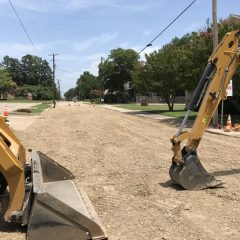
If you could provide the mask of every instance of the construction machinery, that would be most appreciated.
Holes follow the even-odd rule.
[[[226,89],[236,70],[240,63],[240,31],[233,31],[228,33],[227,33],[216,49],[209,58],[207,66],[202,76],[194,93],[185,116],[175,136],[171,139],[172,145],[172,149],[174,154],[169,172],[171,179],[176,183],[189,190],[196,190],[220,186],[222,182],[216,179],[205,170],[200,161],[197,154],[197,148],[206,129],[208,127],[214,113],[217,109],[220,101],[226,98]],[[186,122],[191,111],[198,111],[198,113],[193,126],[190,131],[183,131]],[[184,142],[185,146],[180,146]]]
[[[73,181],[74,176],[66,169],[42,153],[36,151],[32,151],[32,157],[30,165],[26,163],[26,155],[24,147],[5,122],[4,118],[0,116],[0,211],[2,220],[11,223],[18,223],[27,227],[27,240],[88,240],[92,239],[97,240],[107,240],[104,228],[86,194],[82,188],[77,189]]]

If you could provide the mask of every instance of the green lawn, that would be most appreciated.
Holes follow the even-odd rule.
[[[168,105],[167,104],[155,105],[142,106],[138,104],[119,104],[114,106],[118,107],[123,108],[131,110],[139,110],[146,113],[155,114],[159,114],[167,116],[175,117],[179,118],[183,118],[184,117],[186,112],[184,108],[184,104],[175,104],[174,107],[174,111],[171,111],[171,113],[168,109]],[[194,118],[196,115],[196,113],[191,111],[190,118]]]
[[[118,107],[131,110],[140,110],[145,113],[154,114],[159,114],[167,116],[175,117],[179,118],[183,118],[184,117],[186,112],[184,109],[184,104],[175,104],[174,107],[174,111],[170,112],[168,109],[168,108],[167,104],[156,105],[142,106],[139,104],[119,104],[114,106]],[[238,115],[231,115],[232,124],[240,124],[240,116]],[[197,112],[191,112],[189,118],[190,119],[194,120],[197,114]],[[227,116],[225,113],[223,116],[223,122],[226,126]],[[219,124],[221,120],[221,117],[219,113]]]
[[[40,113],[44,111],[45,109],[49,108],[51,104],[46,103],[43,103],[35,105],[30,108],[31,109],[31,113]]]

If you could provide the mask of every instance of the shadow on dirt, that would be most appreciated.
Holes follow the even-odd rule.
[[[0,222],[0,231],[3,232],[11,233],[14,232],[26,233],[27,231],[27,227],[24,227],[19,224],[5,222],[1,217]]]
[[[227,170],[217,171],[210,173],[214,176],[217,177],[221,176],[225,176],[237,174],[240,174],[240,169],[231,169]]]
[[[159,122],[163,123],[177,127],[180,126],[181,123],[183,119],[182,117],[169,117],[163,114],[163,119],[156,118],[156,120],[161,121]],[[150,115],[156,115],[157,118],[157,114],[160,114],[165,112],[167,111],[161,111],[157,110],[159,111],[138,111],[126,112],[126,114],[133,115],[146,115],[147,118]],[[185,127],[190,128],[192,127],[195,117],[190,117],[187,122],[185,126]]]
[[[170,188],[178,191],[182,191],[185,189],[183,188],[179,185],[178,185],[172,181],[170,180],[168,180],[168,181],[160,183],[158,184],[161,186],[165,188]]]
[[[174,126],[178,128],[182,122],[183,119],[181,118],[171,118],[167,119],[162,119],[158,120],[162,123],[163,123]],[[194,121],[192,120],[188,120],[185,125],[186,128],[191,128],[193,125]]]
[[[21,224],[14,223],[10,223],[5,221],[3,216],[7,209],[9,201],[9,193],[7,189],[5,192],[0,195],[0,231],[3,232],[8,232],[8,233],[12,232],[16,232],[25,233],[27,228],[20,225]]]

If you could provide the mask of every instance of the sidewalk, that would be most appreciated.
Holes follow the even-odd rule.
[[[120,112],[124,113],[133,114],[142,117],[154,119],[159,120],[168,120],[175,119],[174,117],[161,115],[162,114],[146,114],[141,112],[143,111],[139,110],[130,110],[117,107],[113,105],[104,104],[102,105],[98,105],[98,106],[103,108]],[[207,127],[209,128],[205,131],[214,134],[218,134],[228,136],[239,138],[240,138],[240,132],[235,132],[233,131],[229,132],[225,132],[221,129],[217,129],[212,127]]]
[[[140,110],[132,110],[121,108],[111,105],[104,104],[102,105],[97,105],[100,107],[107,109],[113,110],[124,113],[132,114],[143,117],[154,119],[160,119],[158,120],[165,119],[174,119],[174,117],[161,115],[162,114],[153,114],[141,113],[144,111]]]

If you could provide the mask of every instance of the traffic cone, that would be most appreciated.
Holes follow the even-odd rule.
[[[231,131],[232,127],[231,118],[230,114],[228,114],[227,123],[225,127],[224,131],[229,132]]]
[[[230,114],[228,114],[227,123],[226,127],[227,126],[230,126],[228,127],[232,128],[231,118]]]
[[[4,111],[4,116],[7,117],[8,117],[8,113],[7,106],[5,106]]]

